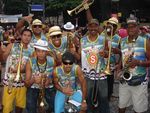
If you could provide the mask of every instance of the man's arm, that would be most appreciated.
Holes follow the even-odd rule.
[[[147,60],[145,61],[139,61],[139,66],[150,67],[150,50],[149,52],[150,48],[150,40],[147,39],[146,42],[146,56]]]
[[[0,50],[1,60],[6,61],[6,60],[9,55],[13,45],[11,42],[6,48],[5,51],[4,50],[3,52],[1,47]]]
[[[92,14],[88,6],[87,5],[88,0],[83,0],[84,4],[85,2],[85,7],[84,5],[86,12],[86,17],[88,22],[90,22],[91,18],[92,20],[93,18]]]
[[[81,86],[82,94],[82,100],[85,100],[86,98],[87,92],[86,81],[84,77],[83,73],[80,67],[78,65],[77,70],[77,76],[79,80]]]
[[[26,76],[25,83],[26,87],[30,87],[34,82],[34,78],[32,76],[32,72],[30,62],[29,60],[26,65]]]

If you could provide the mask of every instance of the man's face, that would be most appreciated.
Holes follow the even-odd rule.
[[[36,48],[35,51],[38,59],[40,60],[44,60],[46,57],[46,55],[47,51]]]
[[[72,66],[73,66],[73,62],[66,60],[68,61],[63,61],[63,67],[64,71],[68,73],[71,72]]]
[[[59,47],[61,45],[61,41],[62,35],[58,34],[60,35],[56,35],[50,36],[50,37],[52,41],[52,44],[57,47]]]
[[[21,34],[21,39],[22,43],[27,44],[29,44],[30,41],[32,36],[31,37],[31,32],[28,31],[24,31],[22,35]]]
[[[99,25],[98,25],[94,23],[88,25],[88,30],[90,35],[95,36],[98,34],[99,30]]]
[[[42,31],[42,25],[33,25],[32,28],[34,34],[36,35],[40,35]]]
[[[128,26],[127,31],[129,36],[134,36],[138,34],[139,30],[138,26],[135,24],[128,24]]]

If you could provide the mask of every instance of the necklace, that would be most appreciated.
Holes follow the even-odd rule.
[[[47,60],[46,58],[46,63],[44,63],[44,70],[41,68],[40,67],[38,61],[38,57],[36,62],[37,64],[38,70],[40,73],[44,73],[46,70],[47,64]]]

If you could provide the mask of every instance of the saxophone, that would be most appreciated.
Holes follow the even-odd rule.
[[[46,77],[44,73],[43,74],[41,74],[41,76],[42,78],[41,78],[41,87],[40,87],[39,98],[38,98],[39,108],[41,108],[40,112],[41,111],[41,113],[46,112],[45,110],[47,110],[49,107],[48,103],[46,102],[46,99],[45,99],[45,87],[44,84],[46,79]],[[42,110],[42,111],[41,110]],[[43,110],[44,110],[44,111]]]
[[[122,77],[125,81],[127,81],[131,80],[132,76],[129,71],[129,67],[128,63],[132,61],[133,56],[133,52],[132,54],[125,57],[123,62],[124,62],[123,72]]]

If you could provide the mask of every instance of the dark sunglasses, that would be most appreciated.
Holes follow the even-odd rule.
[[[38,28],[36,27],[41,28],[42,28],[42,25],[33,25],[33,28]]]
[[[74,63],[72,62],[63,62],[64,65],[69,65],[67,64],[71,65]]]
[[[50,37],[53,39],[60,38],[62,36],[60,35],[55,35]]]

